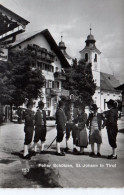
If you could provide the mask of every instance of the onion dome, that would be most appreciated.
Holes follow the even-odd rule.
[[[65,43],[62,41],[62,35],[61,38],[61,42],[59,42],[59,48],[62,49],[66,49]]]
[[[87,40],[95,40],[93,35],[91,34],[87,36]]]
[[[64,55],[68,61],[73,59],[67,54],[66,49],[65,43],[62,41],[63,36],[61,36],[61,42],[59,42],[59,47],[61,51]],[[70,61],[69,63],[71,63]]]
[[[86,47],[91,48],[95,48],[96,47],[95,44],[96,41],[94,37],[91,33],[91,29],[92,30],[90,27],[90,35],[87,36],[87,40],[85,41],[86,43]]]

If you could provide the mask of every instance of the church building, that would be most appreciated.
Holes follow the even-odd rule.
[[[61,36],[61,41],[59,43],[59,48],[63,54],[70,65],[71,67],[73,64],[73,58],[67,54],[65,43],[62,41],[63,36]]]
[[[91,29],[92,30],[90,27],[90,34],[87,36],[86,45],[80,52],[81,56],[81,59],[85,59],[86,62],[92,64],[92,70],[94,81],[96,84],[96,89],[95,93],[93,97],[94,103],[96,103],[99,108],[101,108],[101,110],[107,110],[106,103],[104,103],[110,99],[116,100],[120,100],[121,96],[120,91],[116,90],[115,88],[120,85],[119,81],[115,78],[115,76],[110,74],[101,72],[101,68],[100,55],[101,53],[99,49],[97,49],[96,44],[95,46],[96,41],[94,37],[91,33]]]

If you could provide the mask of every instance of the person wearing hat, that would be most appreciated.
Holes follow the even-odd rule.
[[[104,122],[104,127],[105,125],[107,129],[108,139],[109,143],[112,148],[112,154],[108,156],[108,159],[117,159],[116,149],[117,147],[116,140],[118,129],[117,123],[118,117],[118,111],[116,107],[116,104],[114,100],[110,99],[107,103],[106,101],[107,105],[107,106],[109,110],[104,112],[105,121]]]
[[[61,141],[62,142],[64,135],[65,130],[66,126],[65,128],[66,122],[66,117],[64,111],[64,106],[65,106],[63,101],[60,100],[58,106],[56,113],[56,124],[57,134],[56,141],[56,145],[57,149],[56,147],[57,153],[56,151],[57,156],[65,156],[65,153],[63,152],[61,152],[60,145]]]
[[[95,154],[94,149],[94,145],[96,142],[97,146],[97,156],[99,157],[101,156],[100,151],[100,149],[102,141],[101,133],[102,123],[102,116],[99,112],[98,114],[98,108],[96,104],[92,104],[91,108],[89,109],[91,109],[91,113],[89,115],[87,122],[87,126],[90,130],[89,139],[89,143],[91,144],[91,148],[92,152],[91,151],[90,156],[94,156]]]
[[[33,105],[34,104],[32,100],[29,100],[27,104],[27,108],[23,115],[24,121],[25,119],[24,128],[25,136],[24,147],[24,151],[23,158],[25,159],[29,159],[30,161],[29,149],[29,147],[32,141],[34,128],[34,112],[32,111]]]
[[[78,152],[76,146],[76,139],[77,131],[78,129],[76,125],[78,120],[78,108],[75,108],[74,105],[74,101],[72,100],[71,99],[68,103],[69,106],[67,106],[66,117],[67,117],[66,128],[66,146],[65,151],[66,153],[69,149],[68,144],[69,146],[68,141],[69,143],[70,134],[72,131],[73,145],[73,152]]]
[[[41,148],[40,153],[44,153],[44,148],[46,137],[46,130],[47,132],[46,125],[46,112],[42,109],[44,108],[44,104],[41,100],[40,102],[39,100],[37,108],[38,108],[38,109],[35,116],[35,128],[34,143],[34,151],[37,152],[37,144],[40,139],[41,143]]]

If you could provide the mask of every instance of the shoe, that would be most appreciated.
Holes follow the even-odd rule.
[[[56,152],[56,155],[59,156],[65,156],[65,153],[60,153]]]
[[[66,152],[70,149],[67,147],[63,150]]]
[[[94,156],[95,154],[96,153],[92,152],[88,155],[90,156]]]
[[[73,151],[74,153],[77,152],[79,151],[75,148],[73,148]]]
[[[23,160],[24,159],[30,160],[31,158],[32,157],[28,154],[29,155],[23,156]]]
[[[99,157],[102,155],[98,152],[97,155]]]
[[[65,152],[63,151],[60,152],[65,155]]]
[[[115,156],[110,156],[112,157],[108,159],[117,159],[117,155]]]
[[[45,151],[40,151],[40,154],[45,154]]]
[[[84,155],[84,152],[78,152],[77,155]]]
[[[107,159],[109,159],[114,155],[112,154],[110,155],[108,155]]]
[[[36,152],[34,151],[30,151],[30,155],[33,156],[37,155],[36,154]]]

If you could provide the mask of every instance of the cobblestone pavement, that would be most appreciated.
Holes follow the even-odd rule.
[[[120,188],[124,187],[124,137],[124,121],[119,120],[118,123],[119,128],[119,132],[117,137],[118,151],[117,149],[118,159],[116,160],[108,160],[106,155],[111,154],[111,149],[109,145],[107,136],[106,129],[102,129],[102,136],[103,142],[101,148],[102,158],[93,157],[89,157],[90,145],[85,150],[85,155],[81,156],[74,155],[72,152],[72,138],[70,138],[69,146],[70,150],[65,157],[59,157],[55,155],[56,147],[55,141],[49,150],[46,149],[52,141],[56,135],[56,131],[55,127],[49,128],[46,139],[46,144],[45,148],[46,152],[45,154],[37,154],[36,156],[32,156],[31,160],[25,160],[21,158],[23,146],[24,138],[23,124],[19,124],[7,123],[0,127],[0,188],[39,188],[43,187],[48,188],[81,188],[79,187],[88,188],[90,187],[95,188],[114,188],[112,187]],[[65,137],[61,145],[63,149],[65,146]],[[39,145],[40,148],[40,142]]]

